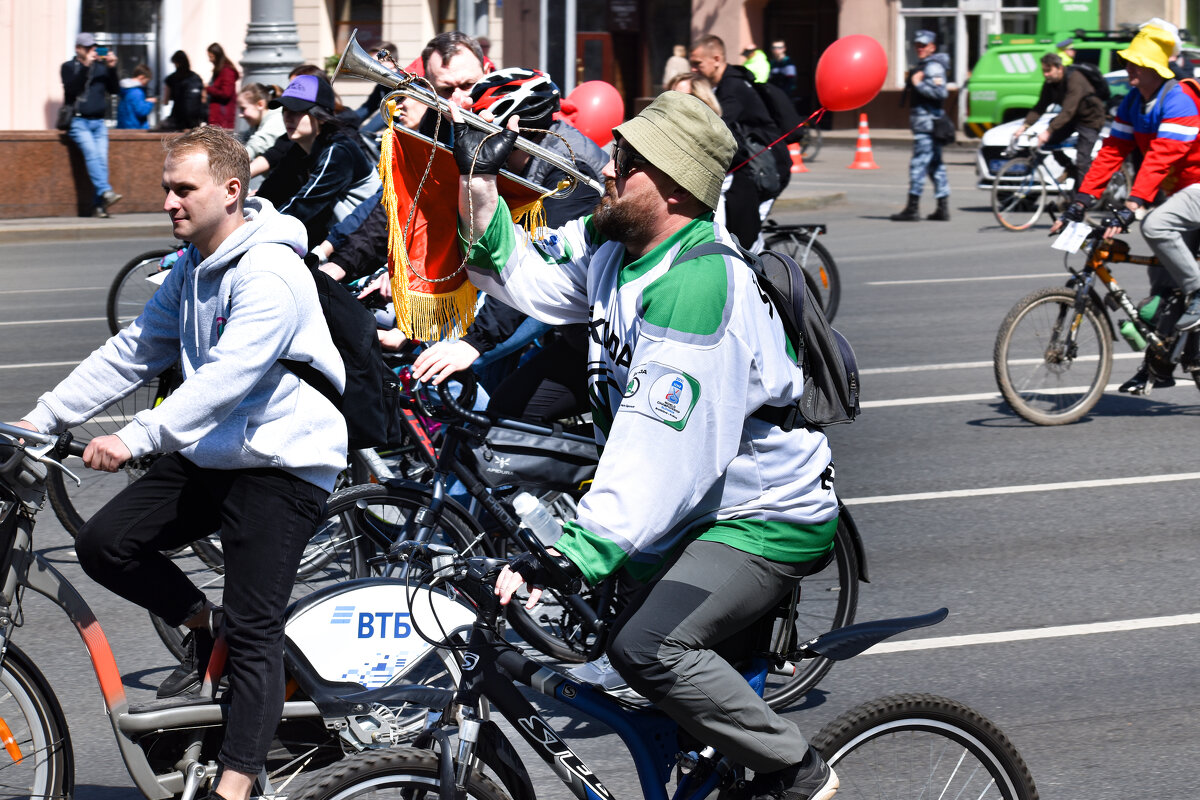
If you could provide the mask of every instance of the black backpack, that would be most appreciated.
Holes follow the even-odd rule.
[[[174,103],[179,105],[179,110],[172,109],[172,117],[181,129],[198,127],[202,122],[206,122],[208,117],[207,106],[203,101],[204,82],[198,74],[190,72],[179,85],[180,96],[172,98]]]
[[[1096,65],[1084,62],[1071,64],[1067,68],[1067,72],[1076,71],[1082,74],[1090,83],[1096,96],[1100,99],[1106,108],[1111,98],[1111,88]]]
[[[799,141],[800,129],[803,120],[788,95],[780,88],[774,84],[754,82],[752,86],[762,101],[778,130],[774,138],[787,132],[784,143],[794,143]]]
[[[789,431],[796,427],[797,417],[802,417],[808,428],[818,428],[854,420],[860,410],[859,373],[855,356],[849,342],[829,324],[801,268],[789,255],[769,250],[758,255],[720,243],[710,242],[693,247],[678,258],[673,265],[706,255],[727,255],[743,260],[755,274],[759,286],[780,318],[804,376],[803,392],[799,401],[787,407],[763,406],[752,415]]]
[[[334,344],[342,358],[346,374],[345,391],[339,395],[329,378],[308,362],[280,359],[280,363],[318,390],[342,412],[346,420],[350,450],[398,444],[389,440],[395,438],[394,404],[388,402],[387,391],[393,377],[383,361],[374,315],[360,303],[352,292],[319,269],[309,269],[317,288],[318,298]]]

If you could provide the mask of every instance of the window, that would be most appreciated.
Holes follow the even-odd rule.
[[[382,0],[337,0],[334,6],[334,22],[335,52],[340,53],[344,50],[352,32],[358,28],[357,41],[365,47],[370,47],[382,40]]]

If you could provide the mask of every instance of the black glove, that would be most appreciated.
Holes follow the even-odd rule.
[[[1129,226],[1135,220],[1135,212],[1131,209],[1125,208],[1121,208],[1113,211],[1111,215],[1102,222],[1104,228],[1120,227],[1122,231],[1127,231]]]
[[[548,567],[534,554],[527,552],[518,555],[510,560],[508,566],[511,571],[519,574],[531,588],[543,589],[550,586],[567,594],[579,593],[581,573],[570,560],[563,556],[550,556],[556,565],[554,569]]]
[[[1083,202],[1076,200],[1068,206],[1061,216],[1062,221],[1068,223],[1075,223],[1084,221],[1087,208]]]
[[[454,155],[460,174],[497,175],[505,163],[517,138],[518,132],[506,129],[494,135],[462,123],[454,123]]]

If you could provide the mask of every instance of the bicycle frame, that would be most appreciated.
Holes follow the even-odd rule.
[[[486,698],[510,723],[579,800],[614,799],[598,777],[521,694],[513,690],[514,682],[524,685],[610,727],[622,739],[632,757],[645,800],[668,800],[666,788],[680,752],[676,723],[654,708],[631,707],[525,656],[494,631],[500,607],[495,597],[471,596],[477,602],[482,601],[463,658],[463,677],[455,701],[468,717],[480,698]],[[672,799],[707,797],[735,768],[734,763],[707,747],[678,785]],[[458,784],[465,785],[473,758],[479,723],[469,719],[463,724],[458,757]],[[766,658],[754,658],[744,675],[761,697],[768,668]],[[526,772],[522,777],[531,798],[532,789]]]

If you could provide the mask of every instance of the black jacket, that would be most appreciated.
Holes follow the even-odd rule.
[[[119,92],[119,77],[117,71],[111,68],[102,60],[96,60],[88,69],[76,58],[62,64],[60,71],[66,104],[73,104],[78,100],[76,112],[79,116],[90,119],[104,118],[108,109],[108,95]],[[91,77],[90,85],[88,81],[89,72]]]

